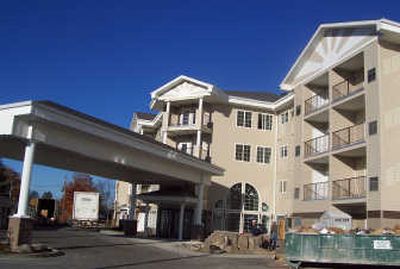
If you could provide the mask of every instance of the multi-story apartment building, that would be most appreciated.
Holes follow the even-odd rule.
[[[151,93],[151,108],[160,112],[153,114],[136,113],[132,122],[132,129],[187,153],[211,162],[225,169],[225,176],[213,178],[213,184],[207,188],[204,203],[211,229],[223,229],[242,232],[247,230],[250,219],[256,219],[266,225],[273,219],[287,226],[312,225],[323,212],[333,206],[351,215],[353,219],[353,226],[375,228],[400,223],[400,158],[397,153],[400,143],[400,97],[400,24],[383,19],[370,21],[326,24],[320,26],[282,82],[281,89],[287,93],[279,95],[266,92],[238,92],[222,90],[214,85],[185,76],[180,76]]]

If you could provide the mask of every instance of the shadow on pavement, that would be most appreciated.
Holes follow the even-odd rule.
[[[136,243],[125,243],[109,244],[91,245],[81,245],[73,246],[61,247],[57,247],[57,249],[62,250],[68,250],[81,249],[98,248],[102,248],[120,246],[126,246],[143,245],[147,245],[158,244],[161,242],[140,242]]]
[[[125,267],[131,267],[149,264],[153,264],[166,262],[182,260],[187,260],[195,258],[202,258],[210,256],[209,254],[203,254],[205,255],[196,256],[198,255],[194,256],[180,257],[163,259],[155,260],[144,261],[132,263],[127,263],[116,265],[107,266],[103,267],[98,267],[95,269],[109,269]]]

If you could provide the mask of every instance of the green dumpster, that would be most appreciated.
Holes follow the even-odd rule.
[[[362,265],[377,265],[400,266],[400,236],[388,235],[363,235],[341,234],[309,234],[287,233],[285,239],[285,252],[286,258],[290,264],[297,266],[304,262],[309,263],[343,264]]]

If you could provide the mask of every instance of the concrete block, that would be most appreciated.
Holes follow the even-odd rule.
[[[238,249],[241,250],[247,250],[249,246],[249,243],[248,236],[244,235],[240,235],[238,239]]]
[[[19,250],[19,246],[22,245],[27,244],[27,245],[31,244],[32,240],[32,234],[33,224],[31,219],[29,218],[10,217],[9,220],[8,237],[10,246],[10,250],[13,252],[18,252]]]

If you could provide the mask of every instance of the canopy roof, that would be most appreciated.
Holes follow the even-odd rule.
[[[29,141],[33,141],[37,144],[35,154],[35,163],[63,169],[87,173],[104,177],[138,183],[175,184],[181,182],[202,183],[209,184],[211,175],[223,175],[224,169],[178,151],[155,140],[72,109],[49,101],[29,101],[0,106],[0,156],[22,160],[24,155],[25,144]]]

